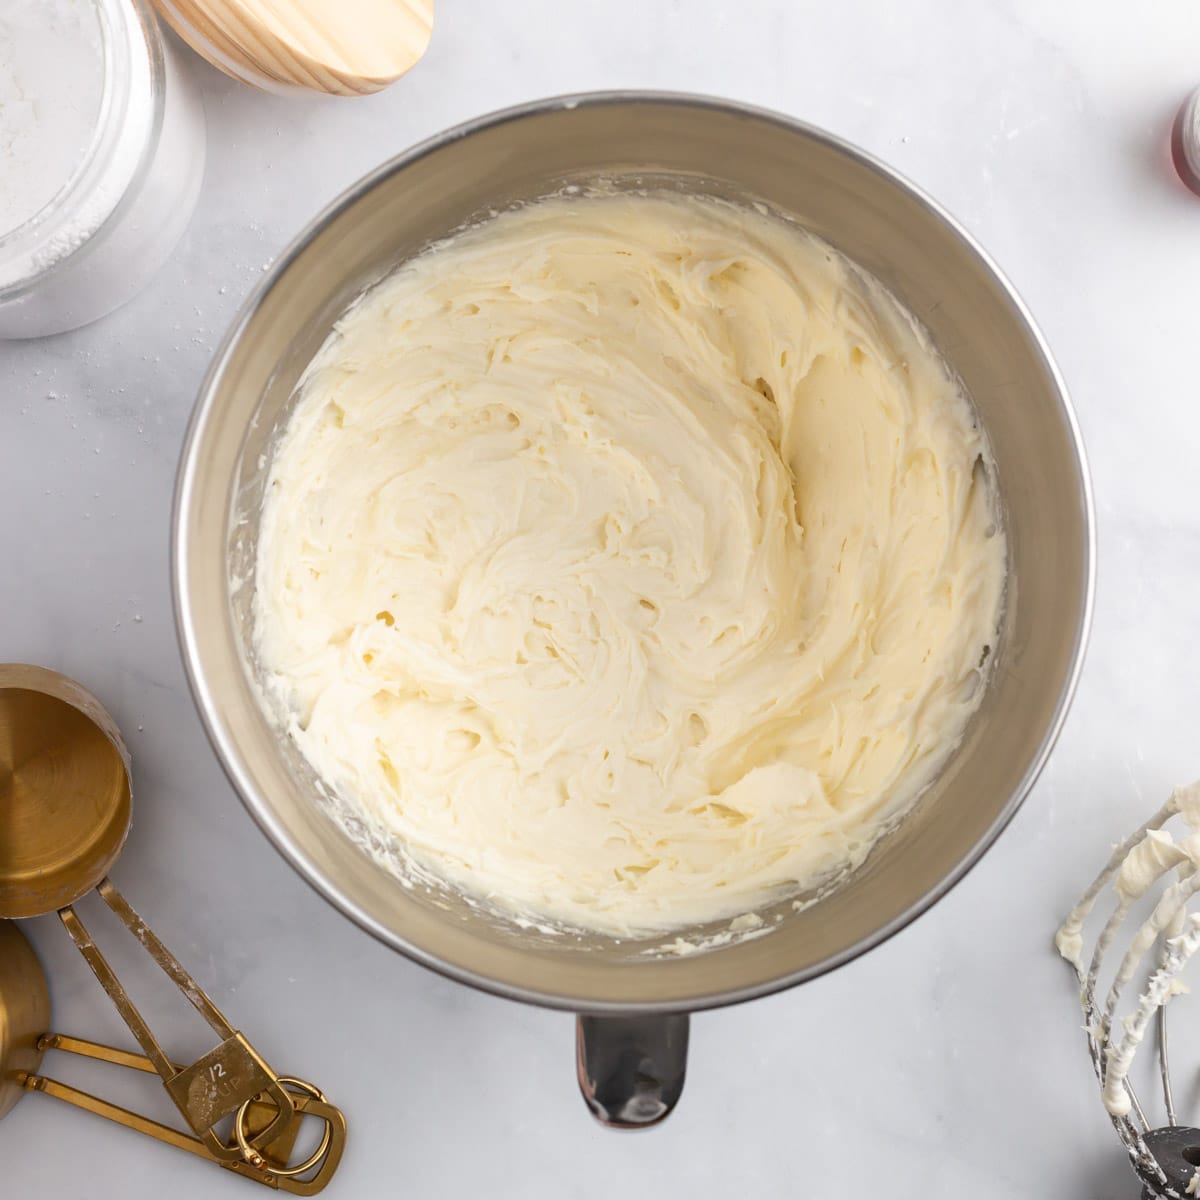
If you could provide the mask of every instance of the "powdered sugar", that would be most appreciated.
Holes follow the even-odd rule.
[[[67,185],[82,163],[95,136],[104,88],[104,53],[99,18],[93,0],[6,0],[0,8],[0,238],[38,215]]]
[[[204,119],[198,89],[173,44],[163,40],[149,0],[0,0],[0,338],[38,336],[77,327],[109,312],[136,294],[165,260],[185,226],[197,197],[204,159]]]

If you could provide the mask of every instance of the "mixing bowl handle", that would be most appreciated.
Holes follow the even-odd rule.
[[[577,1077],[583,1097],[593,1115],[605,1126],[625,1129],[646,1127],[660,1122],[671,1112],[681,1096],[685,1079],[690,1017],[685,1013],[661,1015],[601,1016],[579,1015],[576,1028]]]

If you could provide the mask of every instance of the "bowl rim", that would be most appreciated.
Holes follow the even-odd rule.
[[[1013,284],[977,239],[932,196],[876,156],[812,124],[767,108],[709,95],[663,90],[621,89],[562,94],[511,106],[465,121],[427,138],[371,170],[319,211],[285,248],[246,299],[217,348],[200,387],[181,450],[174,494],[171,530],[171,581],[176,629],[189,686],[207,736],[226,775],[253,820],[291,867],[327,902],[382,943],[438,974],[496,996],[558,1010],[602,1015],[670,1013],[713,1009],[777,993],[841,967],[893,937],[940,901],[973,869],[1014,817],[1036,783],[1060,735],[1079,683],[1092,624],[1096,578],[1096,525],[1093,492],[1081,430],[1063,378],[1043,334]],[[381,924],[349,898],[306,857],[285,825],[266,809],[232,739],[225,736],[217,716],[219,704],[202,673],[191,604],[187,516],[197,499],[196,452],[206,433],[215,391],[232,355],[269,291],[328,225],[386,179],[432,153],[485,130],[556,111],[634,104],[690,107],[763,121],[817,142],[844,155],[910,195],[982,262],[1015,310],[1052,381],[1073,447],[1084,525],[1082,603],[1068,670],[1052,715],[1024,775],[991,824],[955,867],[920,899],[853,944],[818,963],[753,984],[679,1001],[588,1001],[531,987],[512,985],[448,961]]]

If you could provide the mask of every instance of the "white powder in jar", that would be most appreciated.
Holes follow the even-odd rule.
[[[0,0],[0,339],[39,336],[75,328],[114,310],[137,293],[166,259],[187,224],[198,193],[204,162],[204,117],[199,89],[173,45],[163,40],[149,0]]]
[[[80,167],[95,136],[104,89],[104,49],[99,17],[93,0],[5,0],[0,9],[0,238],[33,219],[65,188]]]

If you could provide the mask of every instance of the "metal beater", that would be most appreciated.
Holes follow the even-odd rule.
[[[1055,941],[1060,952],[1077,970],[1088,1048],[1106,1108],[1143,1187],[1142,1200],[1187,1200],[1200,1194],[1200,1128],[1178,1124],[1169,1064],[1166,1006],[1174,996],[1186,991],[1178,976],[1200,946],[1200,912],[1188,912],[1189,905],[1200,890],[1200,782],[1174,791],[1166,804],[1115,849],[1107,864],[1060,928]],[[1152,1022],[1156,1024],[1154,1037],[1167,1124],[1152,1125],[1129,1080],[1130,1069]],[[1085,925],[1106,892],[1115,900],[1092,945],[1090,957],[1084,955]],[[1122,1013],[1122,999],[1134,978],[1144,981],[1139,995]],[[1097,988],[1101,973],[1111,969],[1116,952],[1121,954],[1107,992]],[[1122,950],[1116,942],[1130,927],[1134,931]],[[1131,915],[1135,907],[1150,914],[1141,918]],[[1174,832],[1166,826],[1178,817]]]

